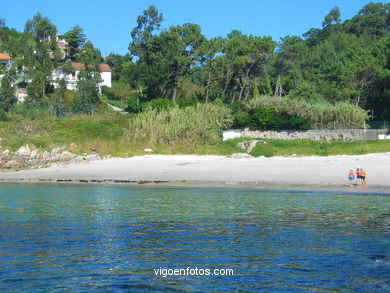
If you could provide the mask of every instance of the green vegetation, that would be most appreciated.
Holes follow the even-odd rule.
[[[26,144],[50,151],[55,146],[68,146],[72,143],[76,143],[76,148],[68,150],[78,154],[89,153],[92,147],[102,156],[119,156],[123,157],[144,154],[144,148],[151,148],[158,154],[201,154],[228,155],[245,151],[238,147],[237,143],[252,139],[242,138],[221,142],[220,129],[233,121],[226,106],[207,104],[182,109],[177,107],[161,111],[153,110],[131,115],[125,115],[111,111],[107,111],[98,115],[77,114],[66,117],[57,117],[50,113],[49,109],[28,109],[18,106],[8,113],[7,119],[0,119],[0,135],[3,139],[3,146],[15,151],[21,146]],[[390,151],[390,141],[357,141],[353,142],[335,141],[320,141],[298,140],[291,141],[273,140],[263,140],[267,143],[258,143],[250,154],[254,156],[290,156],[294,154],[298,156],[315,155],[323,156],[344,154],[349,155]]]
[[[276,112],[281,113],[285,113],[286,118],[290,118],[298,117],[310,121],[313,126],[319,126],[325,128],[332,128],[336,126],[339,128],[362,128],[363,122],[367,120],[369,117],[366,111],[356,105],[343,101],[332,104],[323,100],[321,101],[310,102],[306,100],[291,99],[284,97],[262,96],[247,101],[240,107],[247,111],[254,110],[264,107],[275,109]],[[301,129],[298,124],[295,128],[289,128],[292,129]],[[294,120],[289,124],[294,126]],[[239,114],[243,110],[237,111]]]
[[[111,105],[119,108],[124,110],[125,109],[127,108],[127,104],[126,104],[119,100],[115,100],[109,99],[107,95],[104,94],[100,96],[101,101]]]
[[[257,143],[257,144],[250,154],[256,157],[263,156],[267,157],[278,156],[289,156],[293,155],[300,156],[318,156],[341,155],[357,155],[381,152],[388,152],[390,149],[390,141],[378,141],[374,140],[360,141],[324,141],[302,140],[264,140],[264,143]]]
[[[164,110],[150,109],[136,115],[129,122],[129,128],[125,134],[127,141],[135,141],[142,140],[150,142],[154,144],[172,144],[195,145],[204,145],[216,143],[221,139],[222,130],[230,126],[232,122],[232,117],[229,109],[225,105],[203,104],[184,108],[175,107]]]
[[[143,148],[152,148],[159,153],[229,154],[242,151],[236,146],[236,141],[220,142],[222,129],[232,126],[259,129],[362,128],[364,122],[370,119],[390,120],[390,36],[389,32],[390,4],[378,2],[365,5],[353,18],[342,21],[342,15],[338,7],[333,8],[324,18],[321,29],[310,29],[302,36],[287,36],[278,43],[268,36],[247,35],[235,29],[225,36],[206,39],[199,25],[191,23],[162,28],[163,16],[156,7],[150,6],[138,17],[132,30],[128,53],[124,55],[112,54],[104,58],[88,39],[80,26],[76,25],[62,36],[69,43],[65,49],[57,45],[57,30],[50,20],[37,13],[27,22],[23,32],[7,27],[5,21],[0,18],[0,52],[6,52],[15,58],[15,66],[10,69],[0,68],[4,76],[0,84],[0,135],[8,146],[14,149],[28,143],[47,149],[55,145],[77,144],[76,152],[88,152],[88,147],[94,147],[103,155],[130,155],[143,153]],[[370,142],[268,141],[255,147],[252,155],[309,155],[356,154],[389,150],[387,142],[376,141]],[[61,67],[66,73],[74,61],[82,63],[75,91],[65,90],[64,80],[51,81],[53,68]],[[112,88],[100,88],[100,63],[107,63],[112,69]],[[15,90],[27,92],[25,105],[16,105]],[[112,113],[106,104],[124,109],[131,114]],[[54,90],[53,81],[61,86]]]
[[[247,35],[237,30],[233,30],[225,36],[207,39],[197,24],[189,23],[163,28],[163,14],[154,6],[147,7],[137,18],[129,41],[129,51],[126,55],[110,54],[103,60],[97,50],[93,61],[110,64],[113,76],[113,87],[103,91],[110,100],[118,100],[127,105],[128,112],[136,112],[147,109],[140,104],[147,102],[152,104],[155,99],[167,98],[175,102],[181,100],[181,104],[200,102],[211,102],[217,99],[228,105],[237,101],[244,102],[261,97],[283,98],[283,104],[271,106],[281,115],[289,115],[310,120],[312,127],[332,128],[337,127],[360,127],[363,121],[371,118],[375,120],[390,120],[390,92],[389,87],[390,67],[389,3],[371,2],[366,5],[351,19],[342,20],[342,13],[338,7],[332,8],[322,21],[322,28],[311,28],[302,36],[287,36],[278,43],[268,36]],[[46,107],[45,99],[50,93],[50,75],[54,67],[66,64],[71,61],[85,62],[83,55],[88,48],[93,47],[80,26],[76,25],[62,36],[69,44],[61,55],[55,41],[56,28],[49,19],[38,14],[26,23],[24,33],[8,27],[4,20],[0,20],[0,51],[6,51],[18,61],[18,72],[32,81],[27,84],[28,104]],[[77,98],[73,109],[78,112],[95,113],[96,98],[84,97],[83,101]],[[346,109],[350,114],[344,115]],[[345,116],[340,118],[340,112]]]

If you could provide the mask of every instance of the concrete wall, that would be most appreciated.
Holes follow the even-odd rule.
[[[378,139],[381,134],[381,136],[390,134],[387,129],[365,129],[333,130],[319,130],[297,131],[293,130],[289,131],[251,131],[246,129],[241,132],[241,137],[261,138],[270,139],[280,139],[287,140],[300,139],[323,140],[369,140]]]

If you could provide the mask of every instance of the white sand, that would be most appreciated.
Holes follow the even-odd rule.
[[[357,167],[365,169],[367,173],[367,182],[369,186],[390,188],[390,153],[383,153],[355,156],[305,157],[294,157],[284,158],[280,157],[266,158],[235,159],[218,156],[205,156],[183,155],[178,156],[154,155],[141,156],[123,159],[111,159],[81,163],[54,165],[46,169],[28,170],[16,172],[0,172],[0,180],[8,181],[29,180],[33,181],[42,180],[50,180],[55,181],[61,179],[78,180],[82,179],[89,180],[173,181],[228,182],[278,184],[307,185],[336,186],[347,185],[347,173],[350,167],[356,170]]]

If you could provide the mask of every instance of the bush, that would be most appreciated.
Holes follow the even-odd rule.
[[[127,103],[127,108],[125,110],[130,113],[139,113],[141,110],[141,108],[139,104],[138,106],[137,97],[135,96],[131,98],[130,98]]]
[[[194,99],[190,99],[182,96],[176,99],[176,105],[177,105],[181,108],[183,108],[196,105],[197,103],[198,102]]]
[[[348,102],[338,102],[334,104],[324,101],[318,101],[313,104],[302,99],[298,100],[293,98],[285,97],[261,96],[261,97],[252,99],[246,102],[246,110],[253,110],[262,107],[271,107],[280,113],[286,113],[292,116],[307,119],[314,125],[320,124],[319,125],[324,128],[331,128],[335,127],[340,128],[353,128],[355,127],[362,128],[363,122],[369,118],[369,116],[365,110],[355,105]]]
[[[8,116],[6,112],[2,109],[0,109],[0,121],[8,121]]]
[[[297,130],[305,130],[310,129],[310,121],[304,118],[302,118],[285,113],[281,113],[277,112],[275,108],[267,107],[259,107],[259,108],[251,110],[247,112],[239,112],[235,117],[234,121],[234,125],[238,127],[247,127],[253,130],[261,129],[262,130],[288,130],[292,129]]]
[[[155,109],[159,111],[164,110],[166,110],[174,106],[174,102],[170,99],[166,98],[157,98],[150,101],[142,103],[141,105],[141,109],[144,111],[146,111],[148,109]]]
[[[126,101],[132,97],[135,93],[133,89],[127,84],[122,82],[113,82],[111,88],[104,86],[102,88],[102,93],[106,95],[109,99],[114,100]]]
[[[67,116],[68,112],[66,107],[61,96],[57,95],[53,98],[53,100],[50,104],[50,110],[58,117],[63,117]]]
[[[41,119],[50,116],[50,112],[48,108],[47,107],[43,108],[30,108],[23,105],[16,105],[10,112],[9,118],[11,116],[20,116],[26,119],[32,120]]]
[[[125,135],[126,140],[136,141],[140,139],[144,139],[151,143],[157,143],[192,145],[203,145],[218,142],[221,138],[223,129],[231,126],[232,118],[230,109],[223,105],[203,104],[189,107],[182,109],[176,106],[171,108],[159,111],[156,109],[149,108],[144,112],[135,115],[129,122],[129,128]]]

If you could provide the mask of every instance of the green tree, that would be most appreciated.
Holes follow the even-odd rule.
[[[4,42],[5,34],[5,20],[1,18],[0,19],[0,45]]]
[[[135,57],[136,61],[135,67],[127,61],[123,65],[123,70],[126,75],[126,80],[128,80],[133,88],[141,87],[144,94],[150,97],[158,97],[163,95],[162,85],[165,83],[166,77],[164,73],[165,66],[164,61],[160,58],[156,57],[156,55],[161,56],[157,42],[154,41],[157,37],[156,34],[159,30],[164,16],[159,12],[155,6],[151,5],[143,13],[137,17],[137,26],[131,30],[132,41],[129,45],[130,54]]]
[[[159,47],[162,48],[163,57],[168,61],[165,64],[168,70],[169,80],[168,86],[171,88],[171,100],[176,101],[177,93],[180,88],[181,81],[184,76],[189,73],[191,66],[195,64],[196,60],[194,57],[196,55],[196,51],[203,41],[204,37],[199,26],[191,23],[187,23],[181,26],[173,26],[168,30],[163,31],[158,38]]]
[[[100,73],[100,66],[101,56],[100,51],[94,48],[93,44],[88,40],[83,47],[80,56],[80,60],[82,64],[82,67],[78,75],[77,88],[75,98],[73,104],[73,112],[77,113],[81,113],[92,114],[98,111],[97,105],[100,101],[100,90],[99,85],[102,81]]]
[[[80,52],[81,49],[84,45],[86,41],[86,37],[82,28],[78,25],[77,25],[63,35],[65,39],[68,44],[68,46],[66,49],[68,59],[69,58],[73,61],[77,61],[77,56]]]
[[[351,20],[347,21],[344,25],[348,31],[354,34],[358,35],[367,34],[373,36],[379,36],[379,37],[387,35],[389,33],[390,19],[390,3],[384,3],[380,2],[376,3],[371,2],[366,5],[359,11],[358,15],[354,16]]]
[[[322,24],[324,28],[328,27],[335,24],[339,24],[341,22],[340,13],[339,7],[336,6],[326,15],[324,20]]]
[[[24,41],[24,58],[23,62],[26,70],[27,75],[31,80],[27,87],[27,91],[28,95],[26,99],[26,104],[31,107],[40,106],[45,103],[44,97],[46,88],[50,82],[51,75],[53,70],[56,66],[59,59],[59,51],[56,42],[56,27],[51,23],[49,19],[41,16],[42,15],[38,13],[34,15],[32,20],[27,21],[25,28],[23,37]]]
[[[107,57],[106,62],[110,67],[112,71],[112,79],[113,81],[117,81],[122,77],[124,76],[125,66],[124,64],[131,64],[132,57],[128,54],[126,54],[123,56],[118,54],[110,53]],[[126,79],[125,77],[122,81],[123,81],[127,80]]]
[[[353,101],[358,105],[363,107],[365,106],[368,93],[378,77],[377,73],[379,69],[379,65],[369,50],[358,47],[352,47],[344,53],[343,64],[341,70],[342,85],[344,85],[344,95]]]
[[[203,83],[206,88],[205,93],[205,102],[208,102],[209,98],[210,91],[212,87],[213,82],[216,80],[216,76],[215,72],[217,67],[216,62],[217,54],[222,52],[223,39],[219,37],[213,38],[209,40],[205,39],[199,47],[198,54],[199,61],[202,68],[203,68],[202,72],[204,72]]]
[[[16,71],[14,67],[9,68],[11,69],[6,70],[2,79],[1,78],[0,95],[0,107],[3,111],[7,112],[12,108],[13,108],[17,101],[17,99],[15,95],[15,90],[14,85],[16,78]]]
[[[66,81],[63,79],[58,80],[59,88],[56,92],[50,105],[51,111],[56,114],[57,117],[62,117],[67,116],[67,109],[64,103],[65,95],[67,87],[66,86]]]

